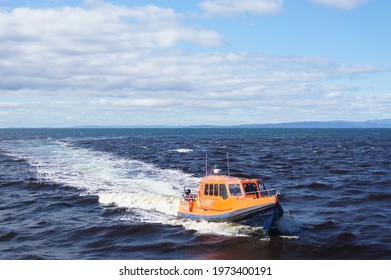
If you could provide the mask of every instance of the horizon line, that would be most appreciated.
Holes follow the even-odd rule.
[[[123,125],[99,125],[95,124],[91,125],[87,125],[53,126],[33,126],[29,127],[25,126],[1,127],[0,129],[58,129],[97,128],[95,129],[102,128],[391,128],[391,119],[374,119],[376,120],[356,121],[343,121],[339,120],[333,121],[304,121],[290,122],[268,123],[227,124],[226,125],[212,124],[177,125],[170,124],[166,125],[162,124],[142,125],[143,124]]]

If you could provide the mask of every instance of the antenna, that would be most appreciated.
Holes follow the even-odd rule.
[[[208,176],[208,163],[207,150],[206,152],[206,158],[205,162],[206,168],[206,176]]]
[[[228,172],[228,176],[230,176],[230,171],[229,160],[229,156],[227,151],[227,160]]]

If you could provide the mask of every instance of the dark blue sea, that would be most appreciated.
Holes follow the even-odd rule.
[[[391,129],[239,129],[229,128],[179,129],[0,129],[0,259],[261,259],[337,259],[391,259]],[[196,191],[199,180],[205,173],[205,156],[207,152],[209,166],[216,165],[227,173],[227,154],[229,154],[230,175],[246,177],[261,177],[268,188],[278,189],[285,196],[280,200],[286,214],[276,223],[280,233],[276,236],[268,236],[261,229],[226,223],[210,223],[179,219],[175,214],[184,187]]]

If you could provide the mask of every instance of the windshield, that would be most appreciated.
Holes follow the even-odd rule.
[[[231,196],[240,196],[242,193],[241,189],[239,184],[229,184],[229,191]]]

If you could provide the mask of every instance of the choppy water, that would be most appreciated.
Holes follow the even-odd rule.
[[[135,129],[1,129],[0,134],[0,259],[391,259],[391,129]],[[262,177],[269,188],[277,188],[285,195],[281,202],[286,213],[279,222],[280,236],[267,237],[258,229],[232,224],[197,222],[176,218],[176,212],[183,187],[197,189],[199,178],[205,174],[205,152],[208,152],[209,164],[216,164],[226,172],[226,152],[230,154],[230,175],[254,177]]]

